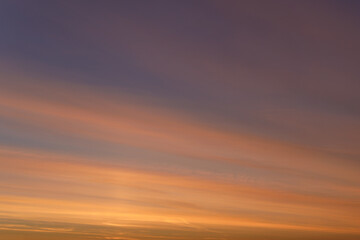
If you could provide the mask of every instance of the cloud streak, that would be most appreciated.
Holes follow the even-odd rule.
[[[96,142],[101,149],[110,144],[136,147],[138,152],[151,150],[190,159],[201,164],[205,162],[224,164],[224,168],[217,174],[215,169],[203,172],[196,167],[190,172],[183,171],[184,166],[179,166],[165,158],[158,161],[166,162],[167,166],[156,170],[148,163],[126,165],[127,159],[115,156],[115,163],[112,159],[74,155],[27,148],[2,147],[0,151],[0,161],[3,177],[1,205],[6,211],[1,213],[6,217],[58,221],[101,225],[105,221],[121,224],[130,224],[143,228],[154,223],[184,226],[225,227],[241,227],[359,234],[357,227],[360,223],[354,213],[359,212],[359,200],[360,194],[358,168],[340,164],[342,159],[325,152],[279,141],[233,132],[205,124],[182,113],[149,104],[140,104],[125,95],[115,103],[90,89],[78,89],[61,84],[42,83],[39,88],[39,80],[29,84],[29,80],[22,84],[23,78],[18,79],[16,86],[5,82],[1,91],[1,117],[24,125],[29,129],[56,136],[78,139],[74,143],[80,144],[89,139]],[[231,169],[240,169],[244,174],[234,173]],[[92,95],[90,104],[87,97]]]
[[[352,240],[359,239],[360,214],[359,113],[357,105],[360,73],[357,68],[358,16],[352,13],[355,3],[321,2],[288,3],[284,1],[261,2],[207,1],[174,1],[171,5],[167,2],[127,1],[120,3],[77,2],[27,3],[5,1],[0,4],[0,29],[5,37],[0,39],[0,195],[0,237],[9,240],[69,239],[74,240],[118,239],[127,240],[157,239],[208,240],[241,239],[339,239]]]

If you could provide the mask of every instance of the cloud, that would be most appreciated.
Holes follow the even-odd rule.
[[[303,239],[356,239],[359,234],[360,195],[359,158],[358,90],[357,45],[359,38],[357,16],[347,14],[350,6],[318,2],[290,3],[279,1],[259,3],[227,1],[190,3],[185,1],[157,4],[144,2],[140,4],[127,2],[88,3],[4,4],[4,18],[9,18],[9,27],[0,26],[5,36],[0,42],[0,48],[6,50],[0,62],[0,213],[4,220],[0,224],[0,237],[18,240],[19,236],[11,237],[11,232],[30,232],[33,239],[49,236],[59,239],[125,239],[227,239],[287,239],[289,235]]]

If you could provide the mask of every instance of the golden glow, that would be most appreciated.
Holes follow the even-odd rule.
[[[133,0],[129,1],[0,1],[0,240],[360,240],[360,123],[359,119],[360,87],[359,55],[360,51],[359,4],[354,1],[162,1]]]
[[[34,88],[31,92],[35,97],[19,90],[26,85],[15,88],[1,90],[1,115],[18,122],[25,122],[50,133],[94,140],[101,146],[109,144],[122,144],[138,148],[162,152],[201,161],[209,161],[275,175],[279,178],[279,182],[267,182],[266,177],[235,174],[218,174],[196,170],[189,172],[170,173],[163,169],[143,169],[136,166],[128,167],[107,161],[99,156],[79,156],[25,148],[1,147],[0,152],[0,170],[8,181],[2,181],[0,187],[3,191],[0,201],[0,209],[7,209],[1,213],[4,218],[32,221],[44,221],[126,228],[155,229],[163,224],[179,228],[202,229],[243,227],[335,233],[359,234],[359,218],[352,212],[359,211],[357,200],[360,195],[360,189],[338,181],[359,183],[356,169],[338,164],[341,160],[331,155],[331,162],[325,153],[277,141],[222,131],[190,119],[179,112],[175,114],[167,110],[134,104],[126,104],[106,102],[100,96],[94,101],[102,103],[97,107],[86,103],[86,96],[97,96],[91,92],[76,94],[78,106],[65,104],[75,96],[69,95],[56,99],[51,98],[41,99]],[[46,226],[31,228],[16,224],[5,223],[1,225],[1,230],[67,233],[77,231],[71,228]],[[331,192],[330,194],[307,191],[310,184]],[[60,87],[47,87],[47,93],[54,96]],[[296,186],[286,183],[285,179],[297,182]],[[118,160],[132,161],[119,156]],[[100,235],[110,240],[110,236]]]

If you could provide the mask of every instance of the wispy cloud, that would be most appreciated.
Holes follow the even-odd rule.
[[[0,3],[0,11],[5,20],[0,22],[4,38],[0,39],[0,140],[0,239],[18,240],[25,236],[30,240],[159,239],[253,239],[343,239],[358,239],[360,222],[359,132],[358,109],[359,71],[353,62],[358,62],[357,45],[360,35],[357,27],[358,17],[351,13],[350,3],[301,2],[291,3],[280,1],[267,2],[199,1],[192,3],[184,1],[150,3],[143,1],[70,3],[57,1],[47,4],[7,2]]]

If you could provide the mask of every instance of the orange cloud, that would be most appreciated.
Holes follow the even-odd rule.
[[[0,116],[28,126],[32,129],[57,136],[63,135],[83,140],[94,140],[102,147],[111,144],[136,147],[141,151],[148,150],[191,159],[195,162],[220,163],[234,168],[247,169],[256,173],[232,177],[231,173],[216,174],[216,169],[203,173],[197,169],[191,174],[169,172],[166,168],[156,170],[132,166],[128,167],[107,161],[106,157],[53,153],[49,150],[34,150],[29,147],[18,148],[4,147],[0,149],[0,171],[4,176],[0,187],[3,191],[0,201],[0,207],[7,210],[4,215],[9,218],[57,221],[101,225],[107,222],[119,225],[146,228],[155,223],[194,228],[199,227],[210,228],[216,226],[261,228],[359,234],[358,227],[360,223],[354,213],[360,213],[358,202],[360,195],[358,169],[341,163],[341,158],[321,151],[279,141],[235,132],[204,124],[201,120],[195,120],[185,113],[154,106],[128,96],[106,98],[100,93],[90,89],[69,88],[65,85],[48,83],[38,84],[21,84],[21,77],[17,84],[4,83],[0,91]],[[266,175],[276,176],[279,180],[275,183]]]

